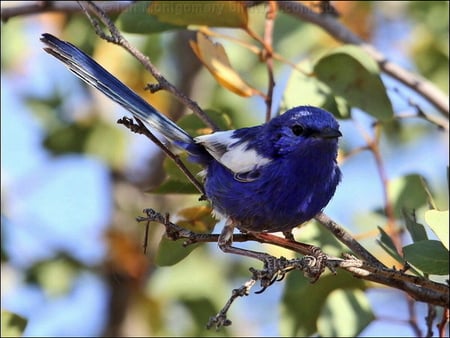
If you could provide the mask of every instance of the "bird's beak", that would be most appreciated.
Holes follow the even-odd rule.
[[[326,128],[317,132],[314,136],[318,138],[328,139],[341,137],[342,135],[342,133],[337,129],[330,128]]]

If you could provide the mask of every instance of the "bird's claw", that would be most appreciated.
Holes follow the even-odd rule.
[[[313,252],[313,255],[303,257],[303,261],[304,266],[302,270],[304,271],[304,275],[309,278],[311,283],[315,283],[322,274],[327,266],[327,255],[318,248],[316,248],[317,250]]]
[[[327,264],[327,257],[322,251],[315,253],[315,256],[305,256],[302,258],[297,258],[289,260],[284,257],[277,258],[272,256],[269,256],[264,259],[264,267],[261,271],[250,267],[250,270],[253,276],[252,279],[256,281],[260,280],[261,289],[255,292],[258,294],[263,292],[274,283],[283,280],[287,272],[295,269],[303,271],[306,277],[310,279],[311,283],[315,283],[324,271]]]
[[[272,256],[269,256],[264,259],[264,266],[262,270],[258,270],[250,267],[250,271],[253,275],[252,279],[260,281],[261,289],[254,293],[259,294],[263,292],[270,286],[275,282],[283,280],[285,276],[288,271],[292,270],[290,260],[288,260],[284,257],[277,258]]]

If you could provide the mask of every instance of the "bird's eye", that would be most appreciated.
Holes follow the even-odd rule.
[[[295,124],[297,125],[293,125],[291,128],[294,135],[299,136],[303,134],[305,130],[304,129],[301,125]]]

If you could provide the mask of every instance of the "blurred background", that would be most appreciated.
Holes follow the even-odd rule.
[[[28,319],[23,336],[158,336],[251,335],[263,336],[292,335],[292,326],[287,317],[285,301],[287,285],[305,282],[300,273],[272,286],[261,295],[252,294],[235,302],[228,314],[234,325],[221,331],[205,330],[206,321],[224,305],[233,290],[249,279],[249,266],[259,267],[258,262],[222,253],[214,243],[200,245],[177,265],[157,266],[158,245],[164,230],[161,225],[151,224],[147,254],[143,254],[145,224],[135,222],[145,207],[170,213],[173,221],[189,219],[189,208],[204,206],[196,194],[154,192],[165,178],[164,169],[168,165],[160,151],[145,137],[133,134],[114,122],[128,113],[81,82],[61,64],[42,50],[40,34],[48,32],[79,47],[159,109],[176,120],[188,112],[174,97],[164,92],[153,94],[142,89],[154,81],[141,65],[122,49],[98,38],[86,17],[79,12],[56,12],[17,16],[1,24],[1,161],[2,253],[1,296],[2,308]],[[341,15],[340,20],[354,32],[368,41],[394,62],[425,77],[448,94],[448,1],[391,2],[332,2]],[[260,97],[244,98],[231,93],[216,83],[194,55],[188,41],[196,36],[193,31],[182,30],[153,34],[125,34],[126,38],[153,61],[164,76],[203,108],[226,115],[230,129],[254,125],[264,122],[265,104]],[[439,207],[448,208],[448,133],[420,118],[405,118],[382,135],[381,150],[385,172],[391,181],[413,173],[424,177]],[[342,162],[343,181],[325,212],[352,233],[374,254],[389,266],[394,264],[375,242],[378,236],[377,226],[383,226],[387,220],[378,212],[383,206],[383,187],[371,152],[361,152]],[[375,285],[364,285],[364,290],[375,319],[358,335],[363,336],[417,336],[409,320],[416,317],[420,329],[425,330],[426,304],[417,303],[411,308],[411,301],[399,291]],[[274,34],[274,48],[293,64],[314,58],[339,44],[320,29],[278,12]],[[266,68],[255,55],[231,41],[222,39],[230,61],[243,78],[264,92],[267,86]],[[371,134],[374,118],[354,108],[351,119],[342,120],[342,156],[365,145],[364,133]],[[383,76],[395,113],[405,116],[414,112],[411,100],[432,116],[440,115],[422,98],[393,80]],[[285,108],[287,96],[292,104],[311,104],[310,99],[288,84],[294,70],[281,62],[275,68],[276,82],[273,113]],[[296,238],[319,245],[326,251],[339,256],[339,246],[327,239],[317,224],[296,231]],[[261,34],[264,17],[263,8],[249,11],[253,29]],[[289,257],[292,253],[272,247],[249,243],[242,246]],[[221,33],[245,40],[247,36],[238,30],[218,29]],[[7,6],[19,6],[18,2],[2,2],[2,11]],[[418,207],[417,214],[420,221],[424,218]],[[315,302],[306,297],[298,302]]]

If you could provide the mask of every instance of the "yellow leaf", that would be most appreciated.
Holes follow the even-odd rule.
[[[230,63],[224,47],[218,43],[214,43],[205,35],[199,32],[197,34],[197,42],[191,41],[190,42],[191,47],[196,55],[219,83],[226,88],[238,95],[246,97],[251,96],[256,94],[260,94],[260,92],[248,85],[232,67]]]
[[[243,28],[247,27],[248,21],[248,15],[246,6],[242,3],[238,1],[152,1],[148,9],[149,13],[162,22],[183,26],[194,25],[202,25],[218,27],[224,27]]]
[[[178,216],[181,218],[177,222],[178,225],[182,227],[190,230],[195,232],[206,233],[211,232],[217,222],[211,215],[211,207],[207,206],[198,206],[194,207],[186,208],[178,212]]]

